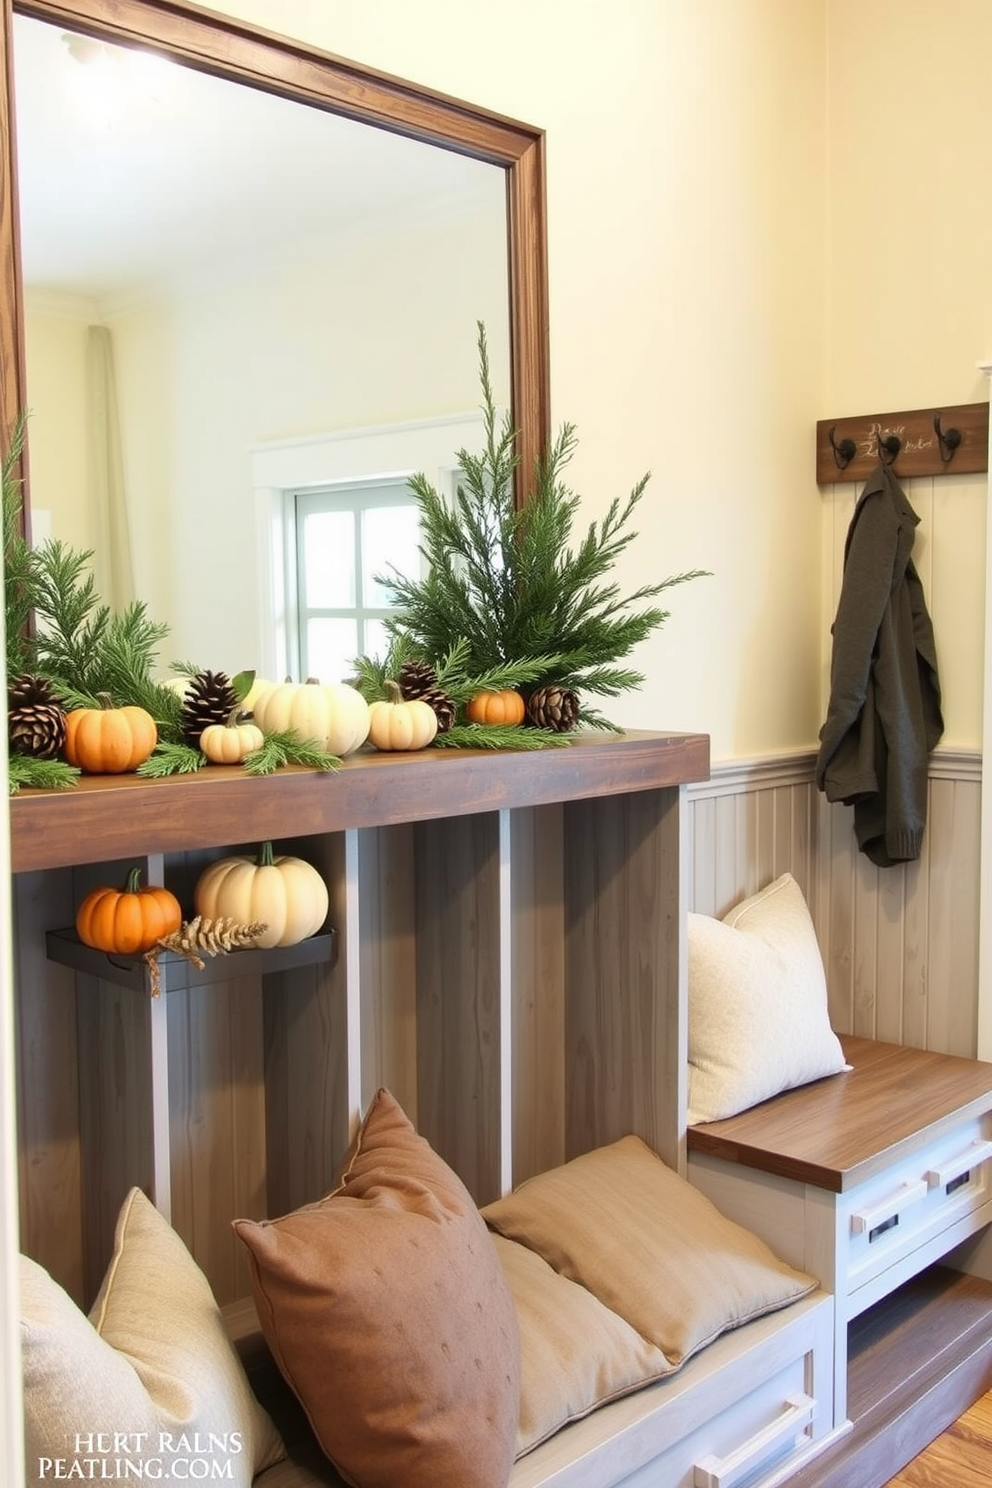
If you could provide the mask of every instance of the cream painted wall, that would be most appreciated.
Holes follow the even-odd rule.
[[[988,382],[975,363],[992,355],[992,196],[992,134],[987,127],[988,59],[992,52],[992,7],[984,0],[952,0],[939,6],[916,0],[829,0],[828,71],[830,162],[828,181],[830,257],[826,322],[825,398],[819,418],[987,400]],[[987,488],[986,476],[949,477],[906,485],[921,520],[915,551],[934,623],[944,700],[945,746],[972,749],[981,745]],[[851,487],[823,502],[824,548],[830,575],[824,589],[824,629],[828,625],[839,579],[838,548],[851,511]]]
[[[626,588],[691,567],[713,569],[714,577],[671,592],[672,619],[638,658],[649,679],[641,693],[611,704],[610,715],[629,725],[707,730],[718,758],[808,745],[819,727],[819,496],[812,477],[813,425],[820,406],[825,282],[825,0],[635,0],[565,6],[554,0],[374,0],[223,0],[217,8],[543,127],[547,132],[553,417],[576,422],[580,444],[570,474],[590,519],[647,470],[654,472],[620,576]]]
[[[80,550],[94,551],[97,541],[96,515],[89,508],[87,493],[87,465],[85,367],[87,325],[93,320],[93,308],[74,301],[33,303],[29,296],[26,306],[26,341],[32,352],[27,364],[27,406],[30,411],[28,427],[32,505],[51,515],[50,536]]]

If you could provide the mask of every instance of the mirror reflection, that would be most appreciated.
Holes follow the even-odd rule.
[[[474,441],[479,396],[475,325],[485,321],[496,396],[510,401],[505,182],[503,169],[166,61],[18,15],[14,22],[14,64],[33,531],[93,551],[97,588],[116,607],[137,596],[171,629],[160,660],[187,659],[215,669],[340,674],[352,644],[373,650],[383,596],[368,579],[383,552],[408,562],[409,514],[402,511],[405,476],[421,468],[444,485],[457,449]],[[342,578],[340,554],[350,513],[351,566]]]

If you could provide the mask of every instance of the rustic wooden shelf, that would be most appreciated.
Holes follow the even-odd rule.
[[[709,777],[709,740],[702,734],[629,732],[620,736],[592,732],[575,736],[567,747],[530,751],[449,750],[433,749],[403,755],[364,751],[345,760],[341,770],[326,773],[292,766],[261,778],[231,767],[210,766],[193,775],[150,780],[137,776],[82,776],[73,788],[63,791],[21,790],[10,801],[11,869],[16,872],[229,845],[234,840],[284,840],[357,828],[376,827],[650,790]]]

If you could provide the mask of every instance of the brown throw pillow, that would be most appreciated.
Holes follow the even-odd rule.
[[[495,1231],[536,1251],[556,1272],[585,1287],[677,1366],[726,1330],[798,1299],[815,1286],[814,1279],[782,1263],[759,1237],[723,1216],[709,1200],[667,1166],[640,1138],[629,1136],[525,1182],[513,1194],[484,1208],[484,1219]]]
[[[336,1189],[322,1200],[270,1222],[235,1221],[235,1229],[249,1251],[252,1286],[261,1326],[278,1365],[303,1406],[324,1452],[347,1479],[362,1488],[505,1488],[513,1460],[520,1399],[520,1343],[514,1306],[488,1231],[462,1182],[414,1129],[393,1096],[381,1089],[370,1106]]]

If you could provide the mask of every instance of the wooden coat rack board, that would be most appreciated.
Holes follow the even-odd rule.
[[[821,485],[866,479],[882,459],[891,464],[900,478],[981,472],[988,470],[989,442],[989,406],[988,401],[970,404],[818,421],[816,443],[816,479]]]

